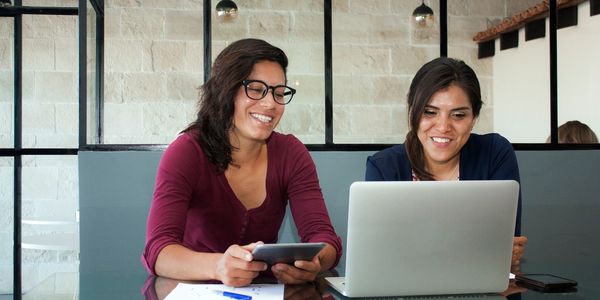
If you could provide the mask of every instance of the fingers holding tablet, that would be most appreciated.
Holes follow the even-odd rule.
[[[253,260],[263,261],[270,265],[273,265],[279,263],[285,263],[293,265],[296,260],[302,260],[311,261],[317,253],[325,247],[325,243],[281,243],[279,244],[262,244],[255,247],[252,252]]]

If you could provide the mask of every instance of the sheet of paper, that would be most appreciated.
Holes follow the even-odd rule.
[[[219,300],[232,300],[232,298],[223,295],[223,292],[230,292],[243,295],[251,296],[253,300],[280,300],[284,298],[284,284],[255,284],[245,287],[237,288],[231,287],[221,284],[195,284],[179,283],[174,290],[166,296],[165,300],[194,299]]]
[[[509,273],[509,279],[515,279],[515,274],[511,273]]]

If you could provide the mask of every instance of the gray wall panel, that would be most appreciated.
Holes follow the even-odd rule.
[[[600,151],[594,150],[578,151],[521,151],[517,153],[522,181],[523,205],[523,232],[530,240],[523,269],[532,272],[550,272],[577,279],[589,286],[600,286],[599,272],[592,271],[600,268],[600,214],[598,196],[600,192]],[[146,218],[152,193],[156,168],[162,152],[80,152],[79,156],[81,227],[81,272],[114,271],[124,271],[145,274],[139,259],[144,243]],[[351,182],[364,179],[365,158],[373,152],[311,152],[317,167],[328,209],[337,232],[345,242],[346,231],[348,188]],[[279,236],[282,242],[297,241],[292,220],[287,216]]]
[[[80,287],[82,295],[105,295],[107,299],[112,299],[112,296],[130,292],[132,281],[138,288],[142,287],[146,272],[140,263],[140,256],[144,247],[146,219],[152,195],[156,170],[162,152],[83,152],[79,152],[80,219]]]

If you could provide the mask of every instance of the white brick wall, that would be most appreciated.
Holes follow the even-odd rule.
[[[203,78],[202,5],[201,1],[115,1],[105,1],[105,46],[105,130],[104,143],[169,143],[177,133],[193,120],[198,96],[198,87],[202,84]]]

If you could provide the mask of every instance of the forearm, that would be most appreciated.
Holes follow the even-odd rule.
[[[326,243],[326,246],[318,254],[321,266],[321,270],[323,271],[331,269],[336,261],[337,253],[335,249],[332,245]]]
[[[203,253],[193,251],[181,245],[175,244],[171,244],[162,249],[158,256],[155,266],[155,271],[157,275],[181,280],[211,280],[216,279],[216,267],[218,259],[224,254],[218,253]]]

